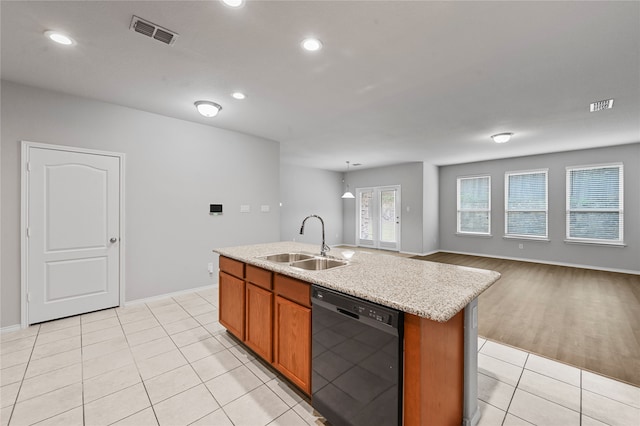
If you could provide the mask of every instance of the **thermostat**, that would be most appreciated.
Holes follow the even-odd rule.
[[[222,204],[210,204],[210,215],[221,215],[223,211],[223,207]]]

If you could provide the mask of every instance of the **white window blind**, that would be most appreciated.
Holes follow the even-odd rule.
[[[566,183],[567,187],[566,214],[566,232],[567,240],[600,243],[623,243],[623,164],[611,164],[611,165],[576,167],[567,167]]]
[[[534,171],[512,172],[505,173],[505,235],[514,237],[537,238],[547,238],[548,232],[548,170],[536,170]]]
[[[476,177],[466,177],[457,179],[457,232],[462,233],[486,235],[490,235],[490,223],[491,205],[490,201],[491,187],[491,181],[490,176],[478,176]]]

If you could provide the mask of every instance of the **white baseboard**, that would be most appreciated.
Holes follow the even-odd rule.
[[[214,289],[219,286],[215,284],[213,285],[209,285],[165,294],[154,296],[148,298],[138,299],[130,301],[125,301],[125,306],[130,306],[147,303],[167,298],[168,297],[173,297],[210,289]],[[15,325],[0,328],[0,334],[1,334],[22,330],[20,323]]]
[[[154,296],[146,298],[132,300],[130,301],[125,301],[125,306],[130,306],[142,304],[164,299],[169,297],[173,297],[192,293],[205,290],[217,288],[219,285],[215,284],[185,290]]]
[[[610,272],[624,273],[627,274],[640,275],[640,271],[614,268],[598,267],[592,265],[574,264],[573,263],[557,262],[543,260],[522,258],[503,256],[499,256],[486,254],[466,252],[443,250],[438,250],[438,252],[484,257],[509,260],[520,261],[524,262],[546,264],[558,266],[572,267],[577,268]]]
[[[419,253],[403,251],[400,251],[400,253],[405,254],[407,254],[415,256],[426,256],[437,253],[441,250],[435,250],[433,251],[432,251],[424,253]]]
[[[0,334],[1,334],[18,331],[21,330],[21,325],[19,324],[9,326],[0,328]]]

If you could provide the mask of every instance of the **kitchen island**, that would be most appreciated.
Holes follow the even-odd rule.
[[[403,417],[405,425],[441,424],[446,425],[475,424],[479,417],[476,400],[477,386],[477,297],[500,277],[499,272],[428,262],[369,252],[333,249],[329,254],[349,261],[348,265],[325,270],[311,271],[291,267],[288,263],[273,262],[263,258],[269,254],[300,252],[318,253],[318,246],[291,242],[272,243],[216,249],[220,256],[220,321],[226,328],[266,361],[270,363],[306,393],[310,393],[310,283],[396,309],[404,312],[404,352]]]

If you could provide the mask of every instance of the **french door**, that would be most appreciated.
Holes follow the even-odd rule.
[[[356,244],[359,246],[396,251],[400,250],[401,189],[399,185],[356,189],[356,198],[357,202],[356,209]]]

